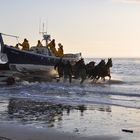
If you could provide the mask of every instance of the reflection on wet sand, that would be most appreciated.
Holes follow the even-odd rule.
[[[50,127],[53,127],[55,123],[63,120],[63,114],[70,115],[72,110],[77,110],[79,111],[81,116],[84,116],[84,111],[89,110],[87,109],[94,110],[103,111],[107,112],[111,112],[111,108],[108,106],[99,105],[99,106],[96,105],[91,107],[87,107],[84,105],[79,105],[75,106],[60,104],[52,103],[45,101],[43,102],[26,99],[22,99],[12,98],[9,100],[8,111],[8,116],[10,120],[15,120],[20,121],[25,123],[42,122],[44,123],[42,124],[46,124]]]

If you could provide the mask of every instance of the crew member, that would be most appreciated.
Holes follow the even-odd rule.
[[[63,69],[64,73],[64,83],[67,79],[68,77],[69,79],[69,83],[73,82],[72,81],[72,65],[71,65],[69,60],[65,62],[67,63],[64,64],[64,69],[63,67],[64,71]]]
[[[58,82],[59,80],[60,82],[60,78],[63,77],[64,69],[64,64],[62,60],[62,59],[61,57],[59,61],[54,67],[54,69],[57,70],[59,78]]]
[[[47,45],[55,56],[58,56],[57,49],[56,51],[55,44],[55,39],[54,39]]]
[[[16,44],[15,48],[19,49],[19,44]]]
[[[60,42],[58,45],[59,46],[58,51],[58,55],[59,57],[63,57],[64,55],[63,46]]]
[[[40,40],[38,40],[37,48],[38,47],[43,47],[43,46]]]
[[[20,42],[19,45],[22,46],[22,50],[29,50],[30,47],[27,39],[25,38],[22,44]]]

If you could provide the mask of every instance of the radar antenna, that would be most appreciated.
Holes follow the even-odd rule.
[[[48,43],[51,39],[50,40],[51,36],[48,34],[47,33],[47,22],[46,25],[44,21],[43,23],[40,19],[40,22],[39,33],[42,34],[43,38],[42,42],[44,39],[47,47]],[[41,29],[41,22],[42,24],[42,32]]]

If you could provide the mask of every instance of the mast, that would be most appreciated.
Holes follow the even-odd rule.
[[[51,39],[50,40],[51,36],[48,34],[47,33],[47,24],[46,27],[46,32],[45,29],[45,25],[43,21],[42,26],[42,31],[38,32],[42,34],[43,38],[44,41],[45,39],[45,46],[47,47],[48,44]],[[40,22],[40,24],[41,24],[41,23]],[[40,28],[40,30],[41,30],[41,29]]]

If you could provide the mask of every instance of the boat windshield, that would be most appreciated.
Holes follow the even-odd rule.
[[[9,45],[10,43],[10,46],[15,46],[18,42],[16,38],[14,37],[12,37],[4,35],[3,34],[2,38],[3,36],[4,44]]]

